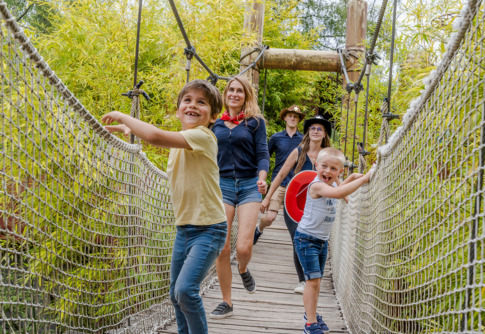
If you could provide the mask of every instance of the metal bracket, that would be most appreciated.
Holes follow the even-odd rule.
[[[212,83],[211,84],[215,86],[216,85],[219,78],[219,76],[215,74],[213,74],[211,75],[207,78],[207,80]]]
[[[383,113],[382,116],[383,118],[387,118],[390,121],[395,119],[399,119],[400,117],[399,115],[388,112],[387,113]]]
[[[370,53],[368,52],[366,56],[368,63],[370,63],[374,65],[378,65],[378,61],[382,58],[376,53]]]
[[[125,96],[126,96],[131,99],[132,99],[134,95],[135,97],[134,90],[130,90],[126,93],[123,93],[120,95]],[[149,96],[145,91],[141,90],[140,89],[140,93],[144,96],[147,101],[150,101],[150,97]],[[135,89],[139,90],[142,85],[143,85],[144,81],[141,80],[135,87]]]
[[[363,147],[363,142],[358,142],[357,144],[358,146],[359,154],[363,156],[371,155],[370,154],[370,152],[366,151]]]

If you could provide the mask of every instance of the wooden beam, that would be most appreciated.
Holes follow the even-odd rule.
[[[312,71],[339,72],[341,68],[339,56],[337,52],[329,51],[302,50],[288,49],[283,49],[269,48],[264,54],[258,63],[260,68],[269,69],[301,70]],[[346,65],[349,67],[353,65],[352,60]]]

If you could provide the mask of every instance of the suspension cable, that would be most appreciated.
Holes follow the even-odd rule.
[[[187,58],[186,68],[187,74],[186,80],[189,81],[191,60],[194,57],[209,74],[208,80],[214,85],[216,84],[219,79],[225,80],[227,81],[232,79],[233,77],[238,76],[243,74],[250,69],[256,66],[258,61],[264,53],[269,47],[265,45],[260,52],[255,61],[254,61],[246,68],[241,72],[235,75],[228,77],[219,76],[213,72],[208,66],[200,57],[197,53],[195,49],[191,44],[181,19],[175,4],[173,0],[168,0],[173,13],[183,37],[187,46],[184,52]],[[243,55],[243,58],[250,54],[259,48],[255,49],[247,54]]]
[[[134,88],[137,84],[138,65],[139,53],[140,29],[141,31],[141,18],[142,10],[143,0],[139,0],[138,18],[137,27],[136,48],[135,53],[134,74],[134,82],[133,86]]]
[[[354,102],[354,129],[353,136],[352,155],[352,159],[350,169],[350,170],[352,174],[354,167],[355,169],[354,158],[355,160],[356,138],[356,133],[357,117],[358,103],[359,97],[359,93],[357,92],[355,93]]]
[[[173,0],[169,0],[169,3],[176,20],[183,37],[187,46],[187,48],[191,48],[192,47],[189,39],[182,22],[179,15],[178,11],[175,4]]]
[[[339,48],[338,51],[341,63],[341,67],[342,71],[344,74],[346,82],[347,82],[346,89],[348,92],[352,90],[352,86],[350,85],[351,83],[347,72],[345,63],[343,58],[342,49]]]
[[[336,94],[335,97],[336,99],[334,104],[337,104],[338,102],[338,97],[339,79],[339,72],[337,72],[336,75],[335,79],[336,91],[335,89]],[[334,128],[332,132],[332,141],[335,142],[336,138],[336,128],[335,121],[332,121]],[[340,139],[338,142],[338,148],[340,148]]]
[[[371,64],[367,63],[365,71],[366,79],[366,94],[365,109],[363,129],[363,139],[362,143],[358,143],[359,147],[360,162],[359,165],[360,169],[359,170],[360,173],[364,173],[366,162],[365,156],[371,153],[365,150],[366,144],[366,136],[368,121],[368,110],[369,96],[370,82]]]
[[[386,128],[385,134],[384,143],[387,144],[388,140],[387,132],[390,130],[389,125],[389,121],[399,118],[399,115],[393,114],[391,111],[391,97],[393,74],[394,50],[396,29],[396,25],[397,7],[398,0],[394,0],[393,7],[393,12],[392,31],[390,51],[390,61],[389,74],[387,96],[385,102],[387,111],[382,114],[383,119],[383,124],[382,128]]]
[[[374,61],[373,57],[375,57],[374,52],[377,40],[381,27],[386,8],[387,6],[388,0],[383,0],[380,10],[378,20],[376,24],[376,26],[372,39],[369,50],[366,56],[366,63],[371,63]],[[362,71],[357,81],[356,80],[356,85],[360,85],[364,75],[364,71]]]
[[[265,69],[264,82],[263,89],[262,106],[262,113],[264,117],[265,103],[266,92],[267,82],[267,69]]]
[[[347,147],[348,125],[349,121],[350,105],[350,98],[351,96],[349,91],[347,94],[347,105],[346,124],[345,136],[344,145],[344,154],[347,160]]]
[[[397,8],[397,4],[398,0],[394,0],[393,9],[392,35],[391,38],[390,60],[389,77],[387,96],[388,100],[388,107],[389,113],[391,110],[391,94],[392,86],[393,72],[394,50],[395,42],[396,24]]]
[[[468,261],[469,265],[468,272],[468,286],[465,299],[463,303],[463,309],[471,307],[473,297],[471,288],[475,281],[476,270],[475,266],[475,256],[477,244],[477,234],[479,230],[480,223],[479,214],[481,210],[483,200],[483,196],[477,196],[474,202],[473,215],[474,218],[472,223],[471,230]],[[481,148],[479,152],[479,158],[478,160],[480,169],[479,170],[476,185],[476,193],[479,194],[483,191],[484,170],[485,164],[485,103],[482,103],[482,115],[480,133],[481,131],[480,140]],[[467,316],[463,312],[460,327],[462,332],[465,332]]]
[[[371,65],[367,64],[366,74],[367,78],[366,87],[366,98],[365,107],[364,126],[364,131],[363,136],[362,149],[365,149],[366,143],[366,134],[368,122],[368,111],[369,95],[370,81],[370,77]]]

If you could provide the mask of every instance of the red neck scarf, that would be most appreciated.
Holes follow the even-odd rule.
[[[221,116],[221,120],[231,122],[237,125],[241,122],[238,122],[245,117],[245,113],[244,110],[234,117],[231,117],[228,111],[224,111],[223,115]]]

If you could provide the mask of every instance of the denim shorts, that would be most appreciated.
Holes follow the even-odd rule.
[[[305,276],[305,280],[308,280],[323,277],[324,270],[328,249],[328,241],[319,239],[307,234],[301,233],[297,230],[294,237],[293,243]]]
[[[262,202],[262,197],[261,193],[259,193],[257,185],[258,177],[242,178],[238,179],[230,178],[224,178],[220,177],[220,187],[222,192],[223,198],[223,202],[234,207],[237,205],[242,205],[246,203],[253,202]]]

